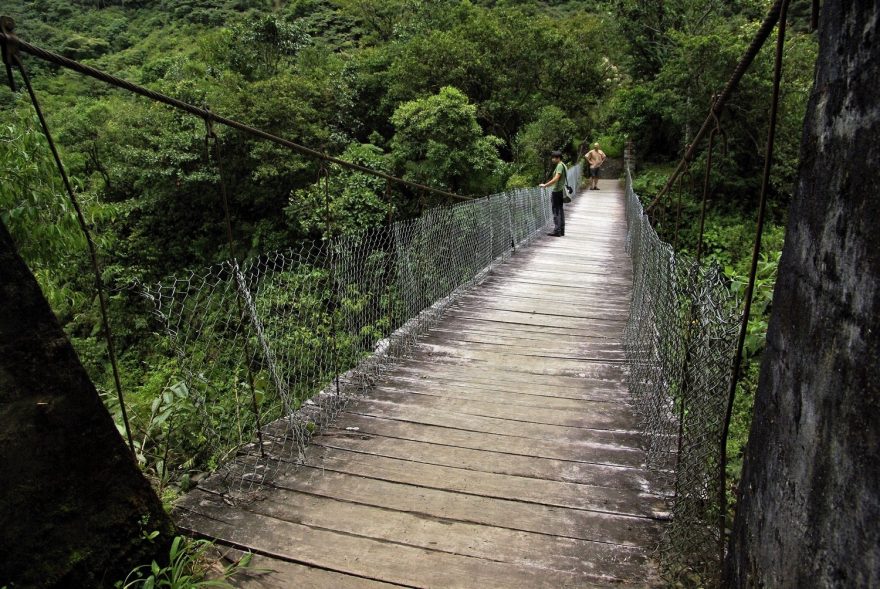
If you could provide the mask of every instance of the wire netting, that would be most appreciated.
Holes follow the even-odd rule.
[[[720,570],[720,478],[721,442],[732,364],[741,317],[740,304],[717,267],[700,265],[691,257],[674,251],[670,245],[659,238],[633,189],[630,171],[626,169],[626,211],[628,226],[627,247],[632,259],[634,275],[632,303],[624,339],[627,357],[630,393],[645,433],[648,466],[670,476],[675,491],[672,518],[659,548],[661,559],[670,575],[682,570],[697,575],[705,583],[716,581]]]
[[[336,237],[266,254],[240,263],[232,260],[143,288],[144,295],[151,301],[178,359],[182,386],[176,387],[191,409],[185,444],[189,449],[187,463],[176,468],[222,469],[236,457],[237,468],[227,470],[226,484],[231,491],[243,491],[271,479],[278,464],[301,461],[310,436],[331,420],[348,400],[368,389],[382,372],[405,356],[461,292],[481,281],[490,270],[541,233],[552,218],[548,191],[531,187],[426,210],[419,218],[399,221],[361,235]],[[581,170],[577,165],[569,171],[570,186],[579,186]]]

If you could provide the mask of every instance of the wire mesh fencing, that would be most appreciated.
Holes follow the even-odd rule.
[[[549,192],[536,188],[515,190],[425,211],[419,218],[395,222],[361,235],[336,237],[262,255],[241,263],[232,260],[143,288],[143,295],[150,300],[177,356],[181,382],[176,391],[186,399],[185,427],[178,427],[189,450],[186,462],[169,468],[221,471],[235,459],[236,467],[227,469],[226,485],[229,491],[247,491],[255,484],[269,481],[280,464],[301,462],[310,436],[331,421],[346,402],[368,389],[385,369],[399,361],[463,291],[480,282],[490,270],[543,232],[551,218]],[[579,165],[568,172],[572,187],[581,179]]]
[[[632,303],[624,339],[626,351],[630,392],[645,434],[648,466],[672,477],[675,492],[671,522],[658,549],[667,574],[674,575],[683,571],[698,575],[707,585],[717,581],[720,570],[723,539],[718,525],[721,507],[720,496],[721,441],[733,357],[741,317],[739,302],[717,267],[702,266],[689,256],[677,253],[657,235],[633,190],[630,171],[626,169],[627,247],[632,259],[634,275]]]

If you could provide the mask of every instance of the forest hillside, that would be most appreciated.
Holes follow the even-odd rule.
[[[479,196],[544,181],[551,149],[561,149],[570,163],[597,140],[610,157],[621,157],[624,144],[631,140],[638,158],[636,189],[647,200],[658,192],[754,34],[770,3],[765,0],[571,1],[343,0],[6,0],[3,11],[16,20],[20,38],[131,81],[330,154],[419,183],[462,194]],[[216,167],[207,155],[204,122],[25,56],[25,60],[98,243],[122,365],[121,372],[141,465],[169,500],[186,487],[189,473],[212,465],[187,463],[187,442],[157,421],[157,401],[180,393],[178,363],[136,287],[228,258]],[[0,98],[0,214],[113,414],[119,416],[84,243],[27,97],[2,90]],[[237,249],[247,257],[327,236],[318,164],[278,147],[220,127],[219,136]],[[771,89],[772,49],[765,48],[721,116],[728,151],[715,162],[705,243],[707,261],[721,266],[734,288],[742,290],[753,236]],[[747,368],[736,407],[730,448],[732,485],[736,482],[771,301],[816,48],[808,29],[809,1],[793,2],[767,231],[747,344]],[[334,232],[354,235],[382,225],[387,215],[383,182],[337,169],[329,181]],[[695,250],[703,163],[700,155],[691,167],[694,184],[680,189],[683,222],[677,245],[686,252]],[[396,191],[393,206],[401,219],[437,202],[413,192]],[[673,242],[676,191],[657,210],[658,231]]]

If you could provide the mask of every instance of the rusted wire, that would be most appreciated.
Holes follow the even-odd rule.
[[[395,209],[393,201],[392,183],[386,179],[385,194],[385,200],[387,205],[386,230],[388,238],[388,251],[386,267],[386,279],[390,284],[394,270],[394,245],[395,241],[394,236]],[[387,311],[388,330],[389,337],[395,328],[395,313],[393,297],[389,295],[387,297]]]
[[[330,169],[326,164],[326,160],[321,160],[321,165],[319,175],[323,177],[323,184],[325,215],[325,225],[326,229],[325,238],[329,241],[333,241],[333,228],[330,193]],[[335,324],[335,319],[339,305],[336,275],[337,252],[331,249],[330,262],[330,274],[331,302],[330,306],[331,312],[331,322]],[[340,395],[338,347],[336,337],[336,330],[335,325],[331,325],[330,334],[331,358],[336,394]]]
[[[13,56],[17,54],[18,48],[18,39],[14,35],[10,36],[14,28],[14,22],[10,17],[2,16],[0,19],[0,33],[2,33],[2,37],[0,37],[0,50],[4,64],[10,89],[14,92],[17,92],[17,86],[13,74]]]
[[[652,210],[664,195],[668,192],[684,169],[688,162],[692,161],[695,153],[702,139],[711,129],[716,117],[721,111],[771,33],[779,20],[782,4],[788,0],[777,0],[773,5],[765,18],[747,50],[740,59],[727,83],[714,102],[710,111],[670,178],[650,204],[646,207],[646,211]]]
[[[629,316],[624,334],[630,396],[645,436],[646,465],[674,485],[675,496],[670,506],[671,521],[665,530],[658,548],[664,579],[671,586],[693,573],[711,588],[721,566],[716,549],[718,539],[718,505],[716,489],[719,458],[719,445],[730,374],[730,365],[740,324],[741,305],[717,266],[697,264],[687,252],[674,251],[671,245],[662,241],[648,221],[639,197],[633,190],[630,171],[627,165],[626,176],[627,250],[633,262],[633,291]]]
[[[697,263],[700,263],[703,250],[703,246],[707,205],[709,195],[711,175],[713,164],[713,155],[716,135],[720,135],[723,138],[722,153],[726,156],[728,152],[727,145],[727,137],[726,133],[721,126],[720,120],[713,106],[710,110],[715,121],[715,126],[710,133],[708,142],[706,168],[705,168],[700,218],[696,256]]]
[[[99,303],[104,337],[107,344],[107,349],[126,435],[132,455],[137,456],[126,408],[109,315],[107,300],[102,277],[102,270],[98,257],[97,248],[80,205],[61,159],[26,69],[14,48],[7,45],[4,54],[4,60],[8,59],[8,67],[14,66],[18,68],[40,123],[68,197],[75,211],[78,223],[85,237],[94,275],[95,287]],[[8,29],[9,23],[4,21],[4,29]],[[2,34],[8,34],[6,30]],[[12,79],[10,68],[10,79]]]
[[[693,177],[688,167],[679,178],[678,189],[678,195],[676,209],[676,216],[673,245],[673,249],[677,251],[678,249],[680,228],[682,209],[682,200],[683,194],[687,189],[692,195],[693,189]]]
[[[222,160],[219,143],[219,139],[214,131],[213,124],[211,118],[205,118],[206,132],[205,143],[211,153],[210,147],[213,143],[213,151],[214,163],[218,174],[220,191],[224,214],[224,221],[227,237],[229,256],[236,272],[238,272],[238,260],[235,249],[228,195],[223,172]],[[251,363],[247,361],[246,369],[251,395],[251,409],[254,415],[260,455],[265,456],[264,442],[258,402],[256,395],[256,381]],[[236,279],[236,300],[239,320],[242,325],[246,323],[245,305],[242,281]],[[245,358],[252,358],[253,356],[248,338],[243,338],[242,343]]]
[[[722,432],[720,449],[721,455],[719,475],[719,498],[721,509],[719,516],[719,525],[721,536],[719,550],[723,559],[724,554],[724,532],[726,528],[726,459],[727,455],[726,448],[735,397],[741,370],[742,358],[750,314],[765,219],[767,195],[769,188],[778,115],[780,90],[784,52],[787,13],[790,0],[782,0],[780,10],[774,67],[773,85],[767,141],[758,212],[757,225],[745,298],[745,302],[736,350],[733,360],[732,374]]]
[[[4,22],[11,23],[7,30],[0,31],[0,42],[35,57],[139,95],[194,115],[202,119],[207,119],[281,145],[295,152],[326,163],[332,163],[348,169],[383,178],[395,183],[457,200],[473,200],[477,197],[455,194],[413,182],[338,158],[334,157],[229,118],[224,117],[207,110],[127,81],[95,68],[54,53],[24,41],[14,34],[14,20],[3,16]]]

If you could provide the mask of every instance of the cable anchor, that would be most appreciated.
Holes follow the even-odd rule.
[[[18,63],[18,37],[14,34],[15,22],[11,17],[3,16],[0,19],[0,32],[2,32],[2,37],[0,37],[0,46],[2,46],[2,57],[6,70],[9,87],[14,92],[18,91],[14,78],[12,69],[13,65]]]

